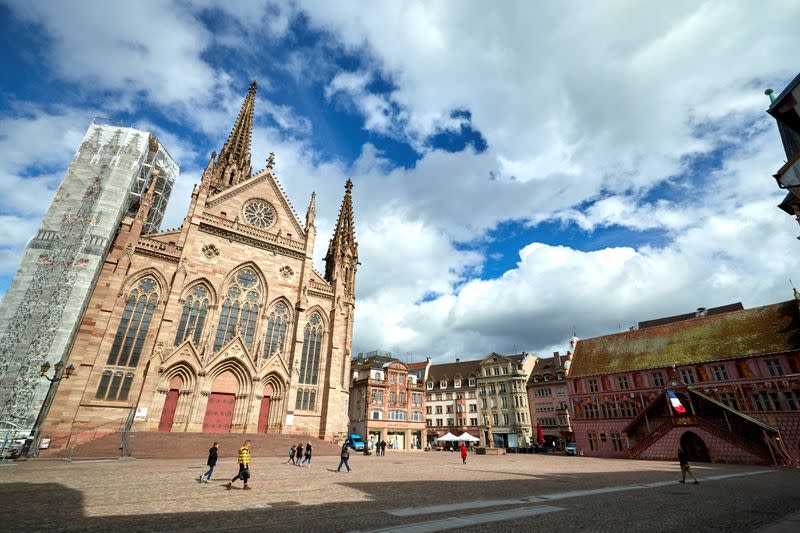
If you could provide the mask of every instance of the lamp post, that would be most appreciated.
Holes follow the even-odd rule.
[[[40,372],[40,376],[48,380],[50,384],[48,391],[30,434],[26,441],[21,454],[29,458],[38,456],[39,450],[39,443],[41,436],[41,425],[47,415],[54,396],[55,384],[59,382],[63,379],[67,379],[75,372],[75,366],[71,364],[65,367],[64,363],[60,361],[53,365],[54,370],[54,374],[52,378],[47,375],[51,367],[50,363],[46,362],[41,365]]]

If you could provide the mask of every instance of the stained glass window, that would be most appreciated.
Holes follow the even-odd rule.
[[[195,345],[199,346],[209,303],[209,294],[207,288],[199,284],[185,297],[185,301],[174,344],[177,346],[187,338],[191,337]]]
[[[303,349],[300,368],[300,383],[316,385],[318,380],[318,376],[323,330],[322,318],[315,312],[308,320],[305,328]]]
[[[151,320],[159,299],[158,285],[154,278],[148,276],[141,279],[129,294],[107,362],[110,365],[135,367],[138,363]]]
[[[269,357],[275,353],[283,354],[284,350],[286,334],[289,322],[289,314],[287,306],[283,303],[279,303],[273,307],[269,316],[267,326],[262,353],[263,357]]]
[[[261,298],[261,289],[259,280],[255,272],[250,268],[242,268],[229,283],[226,294],[221,306],[221,313],[214,344],[214,351],[218,350],[238,333],[248,348],[252,350],[253,340],[258,313],[258,304]]]

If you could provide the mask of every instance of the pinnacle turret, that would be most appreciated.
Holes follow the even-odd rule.
[[[252,173],[251,162],[251,142],[254,105],[257,85],[255,79],[250,86],[248,94],[245,98],[239,114],[228,139],[223,146],[215,165],[211,186],[212,192],[217,192],[225,189],[251,177]]]
[[[336,229],[332,238],[325,258],[326,264],[325,279],[331,283],[341,275],[346,289],[352,293],[355,272],[358,261],[357,244],[355,236],[352,200],[352,181],[348,178],[345,187],[345,193],[339,214]]]

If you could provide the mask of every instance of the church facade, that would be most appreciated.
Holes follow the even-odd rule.
[[[55,445],[77,430],[115,431],[124,426],[143,431],[274,433],[297,433],[332,439],[347,430],[348,392],[355,299],[354,290],[358,256],[353,224],[352,183],[348,179],[335,232],[328,245],[325,274],[317,273],[312,264],[316,233],[316,198],[312,192],[304,223],[299,219],[273,173],[274,157],[271,153],[265,169],[252,173],[250,147],[256,88],[253,82],[231,133],[218,155],[213,154],[192,197],[184,223],[176,230],[144,233],[145,223],[153,203],[155,178],[134,215],[125,217],[103,265],[65,363],[77,367],[72,377],[60,383],[41,433]]]

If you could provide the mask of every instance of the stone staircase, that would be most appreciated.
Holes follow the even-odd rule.
[[[254,457],[287,457],[292,445],[312,443],[314,456],[339,455],[340,445],[305,435],[288,435],[208,433],[150,432],[129,432],[128,437],[128,447],[132,456],[138,459],[174,459],[197,458],[205,460],[209,449],[214,441],[219,441],[219,458],[237,458],[238,450],[245,439],[251,440],[251,451]],[[123,436],[123,432],[113,432],[101,435],[97,438],[88,442],[83,442],[67,448],[43,450],[39,457],[62,458],[70,457],[74,460],[116,458],[120,457],[120,443]]]

